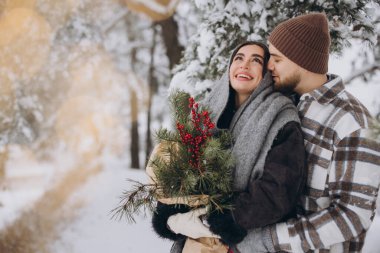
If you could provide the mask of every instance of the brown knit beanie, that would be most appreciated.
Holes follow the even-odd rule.
[[[309,13],[311,14],[302,15],[285,21],[276,26],[268,38],[269,42],[283,54],[292,61],[303,68],[315,73],[325,74],[328,70],[328,64],[330,41],[328,22],[326,15],[321,13]]]

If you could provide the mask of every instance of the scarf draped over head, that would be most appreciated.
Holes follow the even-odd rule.
[[[234,115],[230,124],[229,129],[232,133],[234,142],[233,147],[233,153],[236,160],[236,167],[234,173],[234,190],[241,191],[245,191],[250,181],[259,178],[262,174],[266,156],[272,145],[275,138],[282,127],[287,123],[291,121],[299,122],[298,114],[296,109],[291,100],[278,92],[274,92],[271,74],[267,73],[259,85],[242,105],[237,110]],[[228,105],[228,100],[231,91],[227,73],[225,73],[220,80],[216,82],[210,94],[205,100],[203,104],[209,108],[212,113],[212,121],[218,122],[223,112]]]

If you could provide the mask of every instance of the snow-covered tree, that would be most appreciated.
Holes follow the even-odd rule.
[[[126,79],[118,68],[118,62],[113,60],[106,45],[108,35],[106,30],[108,22],[121,7],[115,0],[103,1],[58,1],[54,0],[18,1],[6,0],[0,7],[0,30],[3,35],[0,40],[0,88],[1,92],[0,99],[0,153],[6,153],[9,145],[23,145],[33,150],[37,157],[46,157],[58,147],[63,144],[76,155],[93,152],[96,158],[100,158],[102,154],[110,149],[120,149],[115,154],[126,148],[117,145],[116,139],[126,142],[125,129],[120,131],[121,126],[128,127],[125,123],[129,117],[125,104],[128,99]],[[111,126],[120,135],[115,139],[105,131]],[[89,152],[90,146],[94,149]]]
[[[199,11],[192,2],[186,1],[166,1],[166,3],[170,3],[179,2],[175,13],[163,19],[156,15],[151,15],[152,11],[157,14],[159,10],[154,8],[158,6],[151,1],[147,1],[138,3],[145,8],[132,8],[128,13],[125,18],[127,26],[127,34],[129,47],[123,49],[123,54],[130,59],[127,60],[131,65],[123,65],[144,78],[147,85],[146,93],[147,103],[147,124],[137,132],[138,119],[133,120],[132,124],[131,145],[131,154],[133,167],[139,167],[138,163],[136,143],[141,143],[145,139],[145,148],[146,158],[150,153],[152,148],[151,129],[157,128],[165,120],[166,108],[161,105],[167,102],[167,88],[170,82],[172,75],[172,68],[179,63],[185,45],[199,23]],[[132,13],[132,11],[138,11],[139,9],[143,12]],[[132,1],[127,2],[127,7],[129,7]],[[119,54],[115,54],[116,58],[120,58]],[[155,1],[161,4],[165,1]],[[140,135],[145,130],[146,135]],[[140,142],[136,139],[142,139]],[[133,98],[133,90],[131,94]]]
[[[59,112],[71,98],[81,95],[97,96],[107,108],[113,107],[112,113],[121,118],[121,124],[130,134],[131,157],[141,154],[144,149],[149,154],[149,135],[166,121],[167,107],[163,106],[167,99],[167,87],[171,81],[172,87],[181,87],[197,94],[205,90],[211,81],[224,71],[230,50],[242,40],[265,40],[272,28],[281,21],[295,15],[312,11],[325,11],[329,17],[334,49],[338,53],[351,37],[376,44],[379,32],[379,11],[370,11],[379,5],[370,1],[306,1],[285,0],[279,1],[217,0],[169,1],[177,3],[174,15],[165,20],[153,20],[134,12],[121,0],[89,0],[67,1],[53,0],[19,1],[5,0],[0,3],[0,29],[3,35],[0,39],[0,108],[0,146],[12,143],[35,145],[35,150],[53,150],[47,148],[57,133],[67,129],[62,127],[57,131],[56,123]],[[101,90],[112,83],[123,99],[109,99],[113,89]],[[379,64],[379,47],[368,57],[374,65]],[[141,167],[137,158],[134,167]],[[182,61],[178,64],[183,47]],[[166,2],[153,0],[148,2]],[[154,108],[150,113],[147,108]]]
[[[377,36],[373,22],[374,12],[369,9],[379,5],[370,0],[364,1],[324,1],[284,0],[280,1],[274,0],[258,0],[254,1],[244,0],[194,0],[197,6],[203,14],[203,19],[197,32],[191,39],[187,46],[181,63],[176,69],[176,74],[171,83],[172,88],[179,87],[184,88],[192,93],[198,94],[204,91],[210,84],[209,80],[217,78],[225,69],[229,53],[238,43],[248,40],[260,40],[265,41],[271,30],[282,21],[298,15],[315,11],[325,12],[329,20],[330,31],[332,39],[332,52],[341,52],[342,48],[349,45],[348,40],[354,37],[358,38],[373,45],[377,44]]]
[[[361,50],[357,58],[352,62],[353,70],[349,76],[345,79],[346,85],[352,81],[357,78],[361,78],[364,82],[368,82],[372,78],[373,78],[376,73],[380,71],[380,10],[379,5],[372,3],[367,9],[370,14],[372,18],[371,22],[374,28],[375,38],[375,42],[374,40],[375,47],[372,48],[372,50]],[[358,35],[353,37],[356,40],[360,40],[360,34],[356,34]]]

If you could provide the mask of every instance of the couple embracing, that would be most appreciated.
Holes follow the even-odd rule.
[[[341,77],[328,73],[330,39],[327,17],[320,13],[311,13],[290,19],[279,24],[269,36],[268,45],[258,42],[247,42],[240,45],[232,52],[226,73],[215,85],[203,103],[212,110],[217,128],[230,130],[234,140],[232,150],[236,160],[233,178],[234,197],[233,202],[234,209],[222,213],[214,212],[204,218],[205,208],[190,210],[177,205],[158,204],[152,220],[154,229],[161,237],[173,240],[172,253],[181,253],[187,238],[196,239],[205,237],[218,238],[227,246],[229,252],[240,253],[283,252],[329,252],[334,253],[361,252],[367,231],[374,217],[380,180],[380,144],[369,137],[371,118],[367,110],[358,100],[345,90]]]

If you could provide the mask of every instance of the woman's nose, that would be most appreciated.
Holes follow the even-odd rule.
[[[247,61],[245,61],[241,63],[240,68],[247,69],[248,69],[249,65],[249,62]]]

